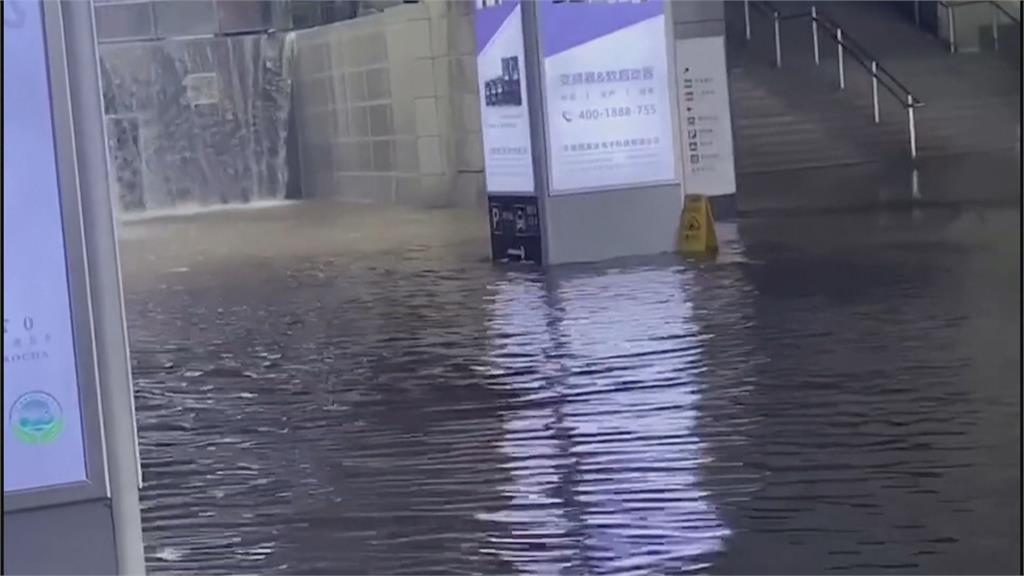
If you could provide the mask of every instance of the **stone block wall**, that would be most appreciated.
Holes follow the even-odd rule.
[[[975,3],[963,0],[951,0],[947,3],[954,7],[954,24],[958,52],[973,52],[991,48],[993,17],[995,10],[991,5],[984,3]],[[999,14],[997,20],[1004,42],[1009,34],[1022,35],[1021,27],[1011,23],[1005,15]],[[937,29],[939,36],[945,40],[949,40],[948,10],[940,5],[936,8],[938,12],[938,25]],[[997,2],[1019,20],[1021,1],[1016,0]]]
[[[395,6],[380,13],[330,25],[295,32],[296,64],[294,79],[303,197],[330,197],[363,202],[390,203],[423,207],[478,206],[483,202],[483,162],[475,62],[472,2],[431,1]]]
[[[291,28],[291,8],[289,3],[271,0],[93,0],[97,39],[100,44],[136,40],[155,40],[205,35],[262,32],[269,29],[286,30]]]
[[[725,25],[724,2],[720,0],[693,0],[684,2],[672,2],[671,7],[675,39],[682,39],[700,37],[725,36]]]

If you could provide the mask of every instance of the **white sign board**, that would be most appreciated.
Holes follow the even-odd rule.
[[[3,480],[5,493],[88,481],[72,322],[69,281],[58,180],[51,101],[40,0],[4,1],[3,72],[3,307],[4,311],[3,374],[4,431],[3,436]]]
[[[736,193],[736,181],[724,37],[703,37],[676,41],[676,60],[679,73],[677,78],[684,166],[683,185],[685,192],[710,196]]]
[[[524,46],[522,8],[518,0],[507,0],[500,2],[477,0],[476,21],[478,86],[480,98],[481,124],[487,189],[489,194],[535,194],[527,89],[525,83],[525,51]]]
[[[643,2],[538,2],[539,24],[543,56],[544,90],[552,196],[590,190],[677,181],[674,144],[664,6],[660,0]]]

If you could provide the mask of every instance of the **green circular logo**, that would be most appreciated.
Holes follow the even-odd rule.
[[[48,443],[56,438],[61,432],[63,428],[63,418],[62,409],[58,401],[52,396],[44,392],[29,392],[19,397],[13,405],[10,413],[9,422],[16,437],[25,443],[34,444]]]

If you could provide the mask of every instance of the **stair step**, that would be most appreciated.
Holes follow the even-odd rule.
[[[743,38],[742,3],[726,3],[729,74],[738,171],[749,172],[871,161],[908,153],[908,132],[906,111],[888,92],[880,91],[880,123],[872,122],[871,77],[853,61],[847,60],[847,90],[839,91],[834,44],[823,38],[821,66],[812,63],[809,21],[785,21],[782,30],[783,68],[775,69],[769,21],[762,16],[752,19],[754,37],[749,43]],[[881,60],[882,64],[927,105],[915,111],[919,155],[926,157],[1011,148],[1020,144],[1020,68],[993,54],[949,55],[938,41],[880,3],[830,2],[820,7]],[[809,10],[810,3],[785,3],[783,12]]]

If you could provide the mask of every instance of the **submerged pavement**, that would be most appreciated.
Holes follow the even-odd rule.
[[[724,250],[718,259],[692,260],[670,255],[559,268],[497,267],[487,262],[486,215],[308,202],[127,221],[120,230],[144,472],[143,513],[149,567],[155,573],[470,573],[579,574],[626,573],[1019,572],[1021,532],[1020,200],[1005,196],[993,202],[927,204],[746,218],[722,228]]]

